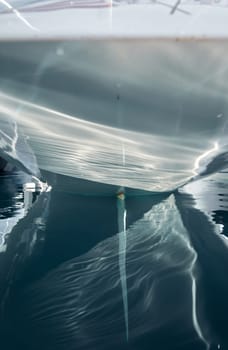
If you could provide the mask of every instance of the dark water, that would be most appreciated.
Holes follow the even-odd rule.
[[[0,176],[1,248],[0,258],[1,328],[1,348],[5,350],[49,349],[132,349],[228,349],[227,323],[228,319],[227,247],[228,221],[228,193],[225,173],[197,182],[189,188],[170,194],[153,194],[143,193],[139,196],[128,192],[124,195],[102,195],[82,196],[80,188],[89,184],[66,177],[46,172],[42,174],[52,186],[52,190],[48,192],[31,191],[22,187],[31,179],[22,173]]]

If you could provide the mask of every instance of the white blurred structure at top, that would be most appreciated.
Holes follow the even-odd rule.
[[[167,0],[163,1],[151,0],[70,0],[66,1],[58,0],[42,0],[36,1],[15,0],[11,1],[5,0],[0,0],[0,13],[1,17],[0,26],[0,40],[17,39],[44,39],[57,37],[60,38],[69,38],[129,37],[223,37],[227,35],[228,0]]]

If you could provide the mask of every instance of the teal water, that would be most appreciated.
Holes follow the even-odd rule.
[[[4,350],[72,350],[76,349],[101,350],[119,349],[141,350],[154,348],[158,350],[228,349],[227,326],[227,221],[227,168],[228,164],[227,131],[227,43],[215,41],[194,42],[190,41],[90,41],[83,41],[24,43],[2,43],[0,59],[0,341]],[[207,62],[198,66],[206,56]]]
[[[162,194],[142,196],[125,196],[126,226],[124,239],[118,224],[123,217],[117,203],[120,199],[115,196],[83,196],[77,193],[77,188],[66,177],[45,173],[52,183],[52,191],[33,194],[33,204],[18,222],[14,221],[5,240],[6,247],[1,253],[1,339],[5,349],[113,349],[117,346],[123,349],[148,349],[152,347],[159,349],[214,349],[227,347],[226,323],[227,311],[226,291],[228,286],[226,280],[227,252],[227,191],[223,173],[210,180],[201,180],[200,188],[205,187],[201,192],[185,190],[171,194]],[[0,182],[6,192],[1,191],[1,214],[6,203],[11,212],[4,211],[9,223],[18,216],[25,204],[26,195],[21,186],[28,176],[21,174],[1,176]],[[6,201],[10,196],[11,202]],[[3,217],[0,222],[2,227]]]

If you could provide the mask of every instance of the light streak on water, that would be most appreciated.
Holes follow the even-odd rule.
[[[219,147],[218,142],[214,142],[214,147],[208,150],[198,157],[197,158],[195,161],[193,172],[196,175],[200,174],[199,173],[200,166],[200,162],[202,162],[202,160],[206,158],[211,154],[214,152],[218,151],[219,149]]]
[[[196,273],[197,260],[198,256],[196,251],[193,247],[188,237],[183,235],[182,238],[185,242],[187,248],[188,247],[188,251],[192,251],[193,256],[190,266],[189,264],[188,272],[191,282],[192,302],[192,320],[194,328],[198,336],[203,342],[206,346],[207,349],[210,349],[210,345],[203,333],[198,316],[197,311],[197,271]]]
[[[124,313],[126,332],[126,338],[128,342],[129,334],[128,310],[128,300],[127,283],[126,260],[127,239],[126,228],[126,222],[127,212],[125,206],[125,196],[124,191],[120,191],[117,196],[118,221],[119,241],[119,267],[121,284],[123,301]]]
[[[198,336],[205,344],[207,349],[211,348],[210,347],[210,345],[204,336],[198,319],[197,310],[197,284],[196,277],[194,273],[194,267],[195,263],[193,260],[193,265],[191,270],[189,271],[190,277],[192,281],[192,314],[193,324],[196,332]]]

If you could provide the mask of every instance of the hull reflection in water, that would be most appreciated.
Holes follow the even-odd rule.
[[[37,158],[39,169],[96,182],[156,192],[161,192],[174,190],[199,173],[211,173],[220,169],[223,163],[227,161],[227,130],[228,126],[227,111],[227,90],[228,72],[226,59],[228,50],[227,42],[213,40],[199,41],[183,40],[179,41],[146,39],[116,40],[85,40],[45,42],[2,43],[0,61],[0,127],[10,118],[18,122],[18,130],[25,134]],[[217,160],[208,167],[207,163],[217,155]],[[205,62],[205,56],[208,62],[198,69],[199,62]]]
[[[20,342],[36,349],[107,349],[113,349],[119,346],[124,348],[131,345],[133,349],[148,349],[154,346],[159,349],[205,349],[217,341],[218,334],[210,327],[209,310],[205,311],[206,300],[201,298],[205,291],[202,285],[202,276],[207,270],[204,265],[204,252],[208,251],[208,245],[212,244],[211,249],[215,259],[220,259],[220,253],[226,253],[226,249],[215,234],[215,225],[209,222],[206,216],[198,210],[193,208],[194,201],[191,197],[182,194],[177,196],[177,207],[174,194],[156,204],[151,198],[152,208],[140,219],[127,229],[126,270],[128,305],[129,338],[127,344],[125,322],[126,318],[121,291],[121,282],[119,270],[119,234],[105,240],[98,244],[87,253],[67,261],[30,286],[21,288],[20,292],[12,293],[10,322]],[[220,263],[212,263],[213,273],[206,277],[209,284],[215,282]],[[226,285],[225,280],[221,280],[221,288]],[[214,249],[216,243],[219,250]]]

